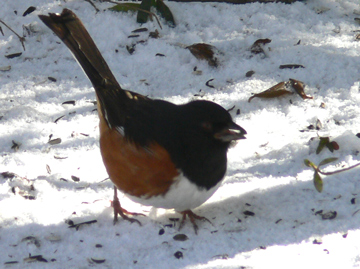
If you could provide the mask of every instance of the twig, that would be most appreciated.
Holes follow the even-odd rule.
[[[92,220],[90,221],[83,222],[81,223],[68,225],[70,226],[67,228],[75,228],[77,232],[82,225],[87,225],[92,224],[97,222],[97,220]]]
[[[3,21],[0,19],[0,22],[5,26],[19,38],[19,40],[21,43],[24,50],[24,51],[26,50],[25,47],[24,43],[25,39],[26,38],[22,37],[19,35],[11,28]]]
[[[104,2],[107,2],[118,5],[119,4],[121,4],[127,7],[129,7],[137,9],[139,11],[141,11],[147,13],[152,16],[154,16],[161,30],[162,28],[161,24],[157,16],[152,12],[139,8],[127,5],[126,3],[121,3],[109,0],[104,0]]]
[[[100,11],[96,6],[91,0],[84,0],[93,6],[95,8],[96,12],[96,13]]]

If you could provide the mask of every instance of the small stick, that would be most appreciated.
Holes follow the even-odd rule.
[[[90,4],[95,8],[96,12],[96,13],[100,11],[91,0],[84,0]]]
[[[26,50],[25,47],[24,43],[25,39],[26,38],[22,37],[19,35],[11,28],[3,21],[0,19],[0,22],[5,26],[19,38],[19,40],[21,43],[24,50],[24,51]]]

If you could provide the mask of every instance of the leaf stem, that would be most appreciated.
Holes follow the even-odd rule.
[[[317,167],[315,170],[319,173],[323,175],[331,175],[339,173],[350,170],[358,166],[360,166],[360,163],[358,163],[354,165],[343,169],[337,170],[330,172],[324,172],[322,171]]]

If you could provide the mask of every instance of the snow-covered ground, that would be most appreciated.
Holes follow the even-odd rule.
[[[340,158],[323,169],[329,171],[344,168],[360,162],[360,139],[356,135],[360,130],[359,86],[360,72],[360,44],[356,39],[360,26],[355,18],[360,17],[359,0],[312,0],[291,4],[258,4],[236,5],[209,3],[183,3],[167,2],[174,15],[177,26],[171,29],[161,19],[162,30],[155,21],[140,25],[136,23],[136,15],[105,11],[97,12],[87,1],[23,0],[2,0],[0,19],[21,35],[26,34],[25,52],[16,36],[2,24],[0,36],[0,69],[10,71],[0,71],[0,172],[16,173],[15,177],[5,173],[0,179],[0,267],[19,268],[329,268],[351,268],[360,266],[360,185],[359,168],[324,178],[324,191],[318,194],[313,185],[313,171],[303,164],[306,158],[317,164],[325,158],[336,157]],[[99,148],[98,120],[94,105],[95,95],[90,83],[67,49],[36,16],[60,11],[65,7],[71,9],[82,19],[121,85],[139,93],[177,103],[184,103],[195,98],[215,101],[228,109],[235,106],[231,113],[237,123],[248,131],[247,139],[239,141],[228,153],[228,173],[220,189],[195,212],[210,219],[214,226],[206,222],[199,223],[199,234],[195,235],[189,223],[179,232],[176,212],[140,206],[121,195],[121,203],[127,210],[144,213],[147,217],[138,217],[143,226],[122,221],[113,226],[110,202],[114,190],[102,164]],[[304,100],[295,94],[274,99],[255,98],[249,103],[251,96],[291,77],[306,83],[305,93],[315,98]],[[219,68],[210,67],[206,62],[197,59],[183,46],[201,42],[211,44],[223,52]],[[329,137],[340,145],[340,149],[331,153],[326,147],[319,155],[315,153],[320,137]],[[253,55],[249,49],[256,39],[272,39],[265,47],[266,54]],[[141,27],[149,28],[137,38],[128,38],[132,31]],[[301,64],[306,68],[292,69],[278,69],[281,64]],[[125,47],[141,40],[147,41],[136,45],[134,54],[130,55]],[[93,220],[98,222],[82,226],[77,230],[68,225]],[[159,30],[160,39],[148,39],[149,31]],[[187,241],[176,241],[173,237],[179,233],[187,236]],[[335,211],[337,215],[332,219],[323,219],[324,214]],[[31,5],[37,8],[24,18],[23,13]],[[112,4],[94,2],[102,11]],[[21,56],[9,60],[5,55],[22,52]],[[319,120],[321,129],[308,129]],[[52,145],[47,142],[59,138],[62,143]],[[251,70],[256,72],[250,79],[244,75]],[[204,85],[211,78],[214,88]],[[197,75],[193,72],[195,67],[203,74]],[[61,103],[75,100],[75,105]]]

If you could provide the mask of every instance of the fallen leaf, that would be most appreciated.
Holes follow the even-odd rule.
[[[288,94],[294,94],[286,89],[286,84],[285,82],[281,82],[270,88],[269,89],[257,94],[255,94],[247,100],[249,102],[254,98],[256,97],[261,98],[274,98],[282,96]]]
[[[189,49],[192,54],[198,59],[202,60],[206,60],[210,66],[217,67],[219,64],[217,59],[215,56],[216,53],[214,52],[217,52],[217,48],[211,45],[204,43],[198,43],[185,47],[188,49]]]
[[[271,39],[259,39],[257,40],[256,40],[250,48],[250,51],[255,54],[264,53],[265,55],[265,52],[263,48],[264,46],[265,45],[271,42]]]
[[[313,99],[313,97],[309,96],[306,95],[304,91],[305,86],[303,82],[293,79],[290,78],[289,81],[291,86],[295,91],[298,95],[299,95],[304,99]]]

